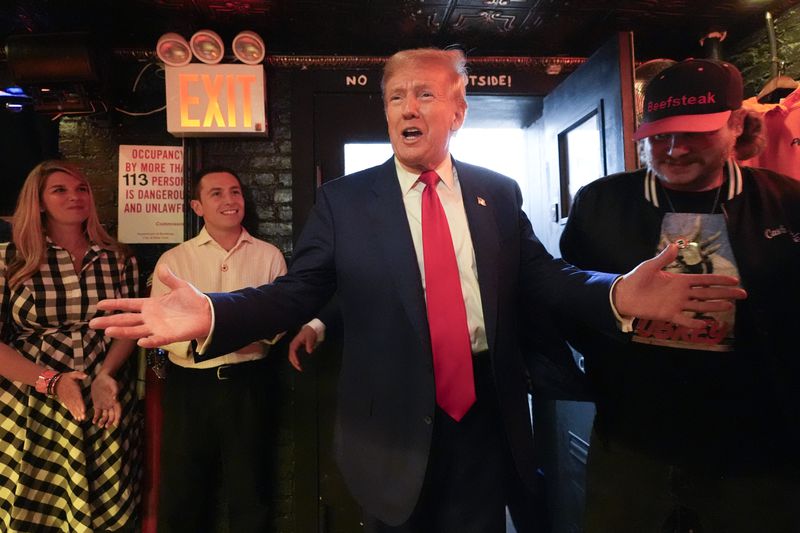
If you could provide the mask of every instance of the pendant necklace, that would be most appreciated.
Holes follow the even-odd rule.
[[[712,207],[709,214],[714,214],[718,204],[723,183],[718,186]],[[662,184],[661,186],[670,209],[673,213],[677,213],[669,194],[667,188]]]
[[[691,249],[698,250],[702,249],[702,245],[694,240],[699,237],[699,233],[694,238],[690,237],[679,237],[674,241],[681,250]],[[713,215],[717,207],[723,183],[717,189],[713,204],[709,214]],[[666,187],[662,183],[662,188],[664,192],[664,195],[670,208],[673,213],[677,213]]]

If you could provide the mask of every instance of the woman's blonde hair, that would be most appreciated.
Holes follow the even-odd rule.
[[[121,244],[108,234],[99,221],[91,187],[86,177],[75,164],[60,160],[47,160],[34,167],[28,175],[20,192],[12,221],[12,240],[16,248],[16,255],[7,267],[6,277],[9,287],[13,288],[31,277],[45,260],[46,250],[46,228],[44,222],[46,215],[40,200],[48,177],[57,172],[63,172],[72,176],[87,185],[90,200],[88,217],[84,224],[84,232],[89,241],[119,254],[119,259],[123,264],[129,253],[127,247]]]

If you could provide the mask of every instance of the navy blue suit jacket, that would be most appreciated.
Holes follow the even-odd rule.
[[[317,201],[297,245],[289,273],[272,284],[231,293],[211,295],[215,314],[215,328],[206,354],[227,353],[243,345],[295,327],[309,320],[337,292],[344,330],[344,352],[338,391],[336,442],[338,464],[353,495],[366,511],[392,526],[404,522],[414,508],[422,488],[431,442],[435,404],[434,380],[425,302],[420,274],[394,163],[393,158],[383,164],[327,183],[318,192]],[[519,349],[518,312],[526,306],[553,306],[576,319],[609,331],[615,328],[608,295],[614,275],[580,271],[551,257],[538,240],[521,208],[521,193],[513,180],[480,167],[455,162],[475,252],[487,336],[494,378],[510,447],[520,474],[529,481],[534,474],[533,439],[528,411],[525,366]]]

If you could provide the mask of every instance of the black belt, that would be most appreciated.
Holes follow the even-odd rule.
[[[261,359],[232,364],[223,364],[218,366],[207,368],[199,368],[183,367],[170,362],[170,373],[178,373],[185,377],[189,377],[199,379],[205,379],[219,381],[225,381],[233,379],[238,379],[244,376],[250,375],[266,364],[266,357]]]

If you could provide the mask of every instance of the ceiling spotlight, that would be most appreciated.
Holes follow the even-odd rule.
[[[218,34],[211,30],[199,30],[191,37],[190,44],[191,49],[197,59],[207,64],[215,64],[220,62],[224,54],[224,46],[222,40]]]
[[[232,46],[235,57],[243,63],[253,65],[260,63],[265,58],[265,44],[258,34],[252,31],[242,31],[233,39]]]
[[[159,38],[157,43],[156,52],[159,59],[167,65],[177,67],[186,65],[191,61],[192,56],[189,44],[184,37],[176,33],[166,33]]]

